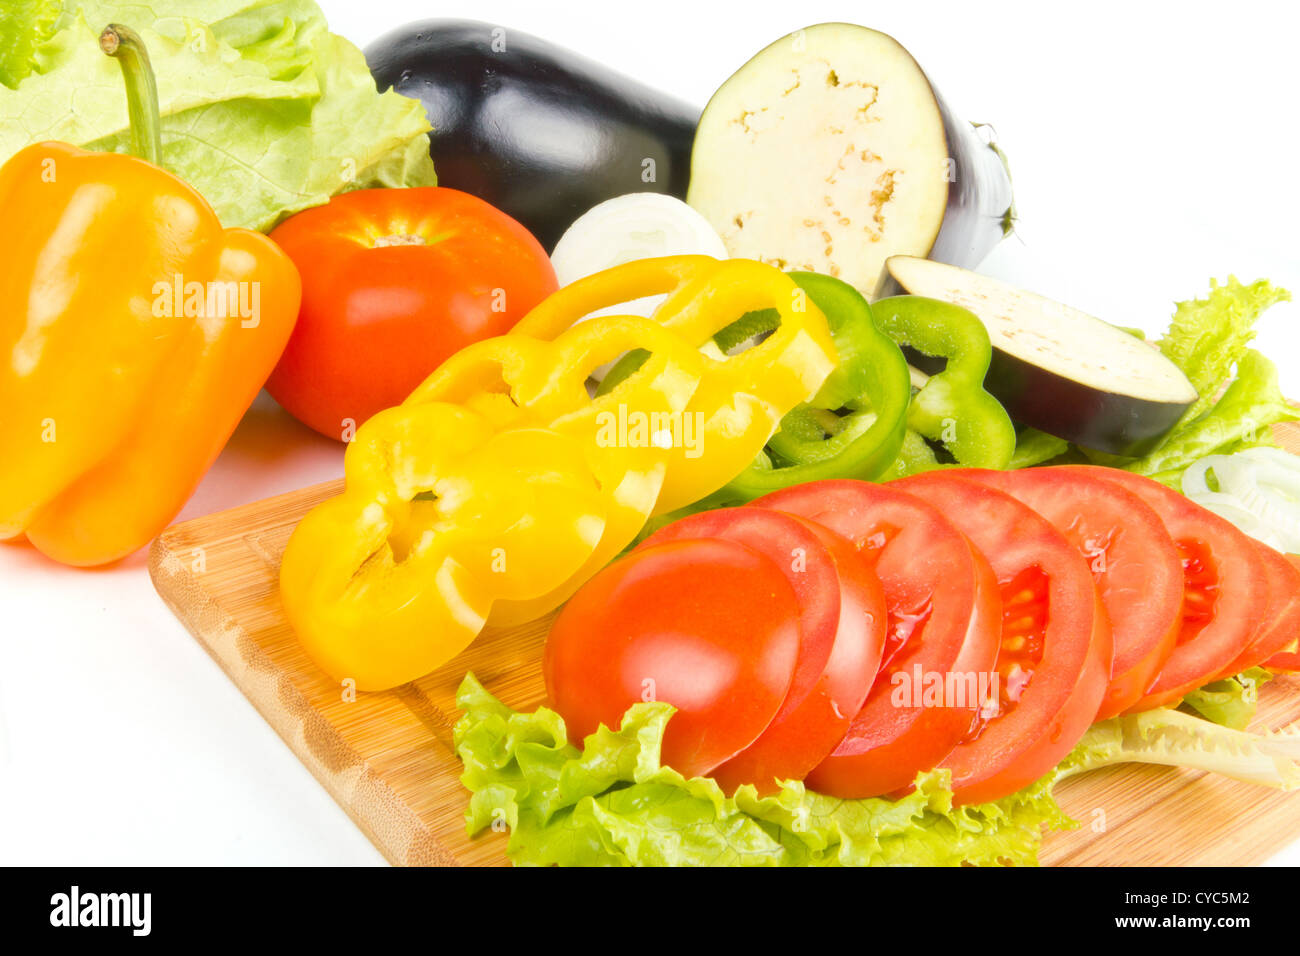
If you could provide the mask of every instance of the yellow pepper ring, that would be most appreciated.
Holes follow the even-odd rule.
[[[515,325],[508,335],[522,335],[552,341],[572,326],[580,319],[598,310],[614,306],[646,296],[667,293],[671,295],[692,279],[702,279],[718,267],[719,261],[707,256],[673,256],[632,261],[584,278],[562,288],[544,300]]]
[[[649,320],[603,317],[578,325],[557,340],[562,346],[557,378],[570,378],[570,386],[557,386],[557,394],[566,394],[573,385],[581,388],[588,369],[630,347],[650,348],[652,354],[643,365],[608,394],[556,419],[550,427],[578,437],[587,451],[589,464],[610,501],[605,530],[598,547],[575,575],[547,593],[529,601],[502,601],[493,606],[489,623],[507,626],[532,620],[549,612],[573,594],[579,586],[622,551],[641,530],[660,496],[675,441],[681,440],[683,414],[699,382],[705,358],[672,333]]]
[[[310,511],[292,535],[280,568],[285,611],[305,649],[333,678],[352,678],[359,689],[379,689],[419,677],[457,655],[481,629],[497,598],[532,599],[566,582],[584,565],[603,538],[608,502],[586,464],[580,439],[551,430],[526,427],[498,433],[485,418],[456,405],[434,403],[386,410],[366,422],[345,459],[348,491]]]
[[[563,337],[571,326],[590,312],[648,295],[669,293],[652,318],[696,349],[709,344],[715,334],[746,312],[770,308],[777,311],[781,325],[765,341],[734,357],[705,359],[705,370],[683,420],[683,440],[676,443],[655,513],[663,514],[695,502],[725,484],[746,468],[768,441],[785,413],[814,394],[839,360],[823,313],[787,275],[766,264],[744,259],[718,261],[708,257],[686,256],[639,260],[587,277],[558,291],[533,310],[507,336]]]
[[[407,407],[433,402],[463,403],[478,393],[510,393],[511,384],[519,379],[529,366],[549,365],[553,349],[551,342],[528,338],[497,336],[470,345],[457,352],[445,361],[408,395],[400,407]]]

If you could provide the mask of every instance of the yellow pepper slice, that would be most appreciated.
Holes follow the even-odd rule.
[[[794,406],[811,398],[839,361],[824,315],[797,285],[780,270],[757,261],[741,259],[719,261],[705,256],[680,256],[638,260],[589,276],[555,292],[524,317],[506,337],[557,338],[590,312],[644,296],[669,294],[652,319],[699,350],[711,342],[713,335],[748,311],[776,309],[781,325],[762,342],[733,357],[704,353],[705,370],[683,418],[683,438],[674,443],[668,473],[654,512],[660,515],[692,503],[719,489],[748,466],[776,430],[782,417]]]
[[[560,432],[531,428],[497,432],[484,416],[445,402],[385,410],[362,426],[345,459],[346,492],[312,510],[295,529],[282,559],[280,583],[286,615],[310,656],[336,680],[353,679],[358,690],[381,689],[405,682],[434,670],[463,650],[481,630],[495,598],[530,599],[568,580],[597,548],[605,526],[606,499],[587,467],[577,440]]]
[[[509,626],[538,618],[559,606],[587,580],[631,543],[646,523],[660,496],[674,453],[673,442],[703,372],[704,357],[677,336],[651,321],[634,317],[607,317],[578,325],[556,339],[557,355],[549,381],[526,382],[519,392],[525,401],[535,387],[546,415],[570,404],[578,407],[555,418],[550,428],[577,438],[585,449],[588,464],[609,499],[606,528],[598,547],[571,579],[530,601],[502,601],[492,609],[490,624]],[[579,394],[585,398],[588,372],[632,348],[648,349],[650,356],[640,368],[609,393],[594,400],[577,401]]]
[[[572,436],[581,443],[588,466],[608,498],[607,524],[599,545],[575,575],[546,593],[525,601],[503,600],[494,607],[489,622],[508,626],[535,619],[559,606],[588,578],[623,550],[644,526],[660,495],[671,458],[673,435],[680,435],[683,414],[704,370],[704,357],[680,337],[652,320],[631,316],[608,316],[567,329],[552,342],[512,335],[477,343],[449,359],[406,399],[406,407],[430,401],[460,402],[478,411],[502,428],[549,422],[550,429]],[[649,358],[636,372],[608,394],[592,400],[585,385],[591,370],[635,347],[649,351]]]

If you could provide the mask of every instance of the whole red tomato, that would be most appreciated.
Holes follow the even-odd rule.
[[[271,238],[292,258],[303,278],[303,297],[297,325],[266,389],[295,417],[324,435],[343,440],[374,413],[399,403],[446,358],[471,343],[509,331],[528,311],[558,287],[555,273],[543,248],[522,225],[486,202],[455,189],[426,188],[357,190],[333,198],[329,203],[294,215],[271,232]]]

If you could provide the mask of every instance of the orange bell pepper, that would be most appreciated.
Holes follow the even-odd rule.
[[[26,536],[40,551],[61,562],[85,567],[114,561],[142,547],[175,517],[225,443],[274,366],[291,332],[299,308],[300,281],[293,263],[265,236],[245,229],[224,230],[212,208],[197,191],[157,165],[160,154],[158,107],[147,56],[134,33],[111,25],[100,39],[106,52],[119,58],[126,79],[135,147],[146,158],[88,151],[50,141],[17,152],[0,170],[0,201],[9,225],[0,235],[0,476],[0,540]]]

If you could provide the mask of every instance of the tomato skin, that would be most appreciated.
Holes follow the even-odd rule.
[[[1154,480],[1125,471],[1095,466],[1064,466],[1071,470],[1117,484],[1141,498],[1161,519],[1178,547],[1204,554],[1213,566],[1206,570],[1213,575],[1210,620],[1190,637],[1180,633],[1178,644],[1145,694],[1126,711],[1132,713],[1175,703],[1187,693],[1215,679],[1244,652],[1258,631],[1256,615],[1268,598],[1263,559],[1254,541],[1222,518]],[[1201,607],[1202,601],[1193,602],[1190,590],[1184,608],[1185,618]]]
[[[1218,679],[1234,676],[1252,667],[1268,663],[1283,650],[1293,644],[1300,635],[1300,567],[1295,556],[1282,554],[1262,542],[1253,542],[1263,564],[1263,570],[1268,596],[1254,637],[1243,652],[1219,673]]]
[[[677,707],[664,736],[660,759],[688,777],[706,774],[753,743],[768,726],[786,698],[792,679],[799,646],[799,605],[783,574],[769,559],[743,544],[715,539],[672,541],[628,555],[598,573],[569,600],[555,621],[546,641],[543,668],[551,704],[564,719],[571,740],[578,743],[601,725],[617,728],[627,708],[644,700],[664,701]]]
[[[1103,720],[1121,713],[1140,699],[1172,652],[1182,625],[1184,578],[1181,557],[1159,516],[1138,497],[1115,483],[1100,481],[1094,476],[1067,468],[1044,467],[1007,471],[956,469],[947,472],[997,489],[1016,498],[1044,517],[1081,552],[1089,563],[1112,629],[1115,658],[1105,698],[1094,720]]]
[[[1264,662],[1264,666],[1272,670],[1286,672],[1300,672],[1300,633],[1292,632],[1292,640],[1283,644],[1281,650],[1270,657]],[[1300,555],[1286,554],[1283,558],[1300,572]],[[1295,631],[1300,632],[1300,626]],[[1287,616],[1290,621],[1289,610]]]
[[[819,792],[848,799],[876,796],[906,791],[918,772],[935,767],[967,732],[979,706],[973,699],[967,707],[900,707],[894,705],[892,675],[919,667],[926,673],[989,671],[996,660],[1000,630],[1000,602],[996,580],[987,562],[938,511],[919,499],[882,485],[850,480],[828,480],[787,488],[759,499],[755,504],[803,516],[850,540],[881,579],[890,619],[885,664],[841,743],[807,776],[806,785]]]
[[[1043,618],[1041,657],[1015,703],[983,725],[953,750],[941,764],[951,770],[954,800],[962,805],[997,800],[1037,780],[1063,759],[1093,722],[1109,681],[1113,656],[1111,629],[1087,563],[1077,549],[1041,516],[1009,495],[942,470],[891,481],[888,486],[913,493],[934,505],[958,527],[986,557],[1003,587],[1018,581],[1025,571],[1035,571],[1044,577],[1048,598],[1039,608]],[[1004,643],[999,660],[1011,649]]]
[[[358,427],[379,410],[396,405],[451,354],[476,341],[508,332],[530,309],[557,288],[556,276],[543,249],[521,224],[476,197],[444,187],[354,190],[290,217],[269,234],[296,264],[304,284],[298,323],[266,388],[291,415],[328,437],[341,440],[348,420]],[[396,236],[402,244],[382,245],[382,239]]]
[[[665,541],[715,538],[742,543],[767,556],[784,573],[800,605],[800,649],[789,693],[775,719],[752,745],[713,771],[714,777],[729,794],[742,784],[753,784],[761,794],[777,791],[777,780],[802,779],[840,742],[876,677],[884,642],[886,615],[884,595],[878,580],[846,540],[809,521],[765,508],[741,507],[705,512],[683,518],[657,531],[639,547],[652,547]]]

